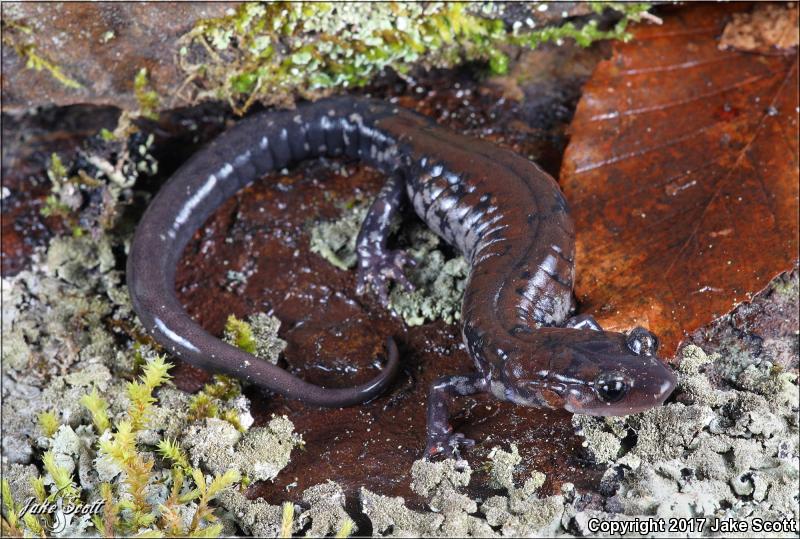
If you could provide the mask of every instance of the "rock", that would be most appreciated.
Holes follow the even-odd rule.
[[[134,110],[138,105],[134,90],[134,81],[140,69],[146,69],[151,86],[159,95],[173,95],[184,77],[176,64],[177,39],[201,19],[221,16],[239,3],[193,3],[162,4],[157,7],[146,3],[17,3],[3,7],[4,45],[7,38],[20,47],[30,46],[26,59],[14,45],[2,47],[2,94],[4,111],[24,109],[44,104],[66,105],[76,103],[110,104]],[[35,54],[59,70],[62,82],[47,68],[36,70],[25,67],[31,54]]]

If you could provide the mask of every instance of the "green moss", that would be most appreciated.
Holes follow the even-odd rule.
[[[280,326],[280,320],[264,313],[257,313],[248,317],[246,321],[237,319],[233,314],[227,318],[223,340],[261,359],[276,365],[280,354],[285,348],[287,343],[278,337],[278,333]]]
[[[2,42],[13,49],[19,57],[25,59],[27,68],[46,72],[59,83],[69,88],[78,89],[83,88],[82,84],[65,74],[61,67],[51,61],[40,53],[34,41],[34,34],[32,29],[16,21],[2,19]]]
[[[54,413],[48,410],[38,413],[38,420],[39,426],[45,437],[52,437],[56,432],[60,426],[58,419]]]
[[[196,421],[208,418],[219,418],[231,423],[238,431],[244,432],[250,424],[243,424],[240,410],[231,407],[232,401],[241,395],[241,385],[236,379],[223,375],[214,375],[212,382],[205,384],[202,390],[192,397],[189,403],[187,417],[189,421]]]
[[[98,392],[95,386],[90,394],[86,394],[80,399],[80,403],[91,413],[93,422],[99,435],[109,429],[110,425],[108,414],[108,403]]]
[[[334,88],[345,88],[364,85],[377,73],[388,66],[403,74],[419,61],[428,66],[448,67],[463,61],[485,61],[491,73],[502,74],[508,70],[508,58],[503,48],[509,45],[535,47],[542,43],[573,39],[584,47],[600,39],[627,39],[626,24],[647,9],[650,5],[601,2],[593,4],[594,11],[615,10],[621,13],[621,20],[612,30],[601,31],[594,20],[580,28],[571,23],[519,33],[507,29],[502,20],[486,17],[482,5],[461,2],[420,4],[409,2],[378,3],[280,2],[265,4],[249,2],[241,4],[232,15],[199,21],[181,40],[180,63],[190,80],[197,81],[196,98],[226,98],[238,112],[244,112],[256,99],[269,103],[291,102],[295,94],[304,95],[322,93]]]
[[[155,91],[151,89],[147,69],[143,68],[137,72],[134,81],[134,91],[139,107],[139,114],[147,118],[155,120],[158,120],[159,96]]]
[[[113,132],[103,127],[100,131],[100,135],[103,140],[107,142],[111,142],[112,141],[116,138]]]
[[[241,386],[238,381],[230,377],[223,375],[214,375],[211,383],[206,384],[204,387],[203,392],[212,397],[225,401],[231,400],[241,395]]]
[[[240,320],[233,315],[229,315],[225,327],[225,337],[226,341],[250,354],[254,354],[256,349],[256,344],[251,327],[247,322]]]

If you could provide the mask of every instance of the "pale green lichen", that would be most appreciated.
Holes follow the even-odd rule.
[[[459,256],[449,258],[443,249],[444,244],[440,238],[427,228],[416,226],[407,231],[409,246],[406,251],[417,262],[416,266],[406,269],[409,279],[416,288],[411,292],[400,286],[394,286],[389,296],[389,306],[405,320],[407,324],[413,326],[437,319],[450,323],[460,320],[461,305],[469,271],[469,265],[463,257]]]
[[[517,489],[514,483],[513,476],[514,468],[522,462],[522,458],[519,453],[516,444],[511,444],[511,451],[506,451],[499,447],[494,448],[489,452],[489,457],[492,462],[490,474],[490,481],[489,486],[493,488],[504,489],[510,493],[526,498],[534,494],[544,483],[546,478],[544,474],[535,470],[526,481],[521,489]]]
[[[211,478],[165,456],[163,462],[153,458],[155,449],[164,448],[164,440],[176,440],[186,427],[187,396],[165,386],[169,365],[148,346],[132,345],[143,331],[136,325],[113,250],[122,247],[125,238],[100,232],[98,236],[62,237],[53,239],[47,252],[34,258],[32,268],[4,281],[3,326],[4,355],[7,335],[14,335],[16,360],[3,364],[3,444],[4,472],[13,463],[35,462],[42,470],[28,476],[31,488],[39,499],[59,491],[61,497],[71,496],[84,505],[99,498],[106,499],[108,510],[101,515],[87,515],[71,520],[59,536],[126,534],[138,533],[219,534],[224,528],[214,522],[213,498],[238,479],[226,471]],[[20,505],[4,506],[4,532],[41,535],[53,518],[49,515],[18,519],[12,514]],[[139,377],[129,380],[136,368],[142,368]],[[238,405],[249,415],[248,404]]]
[[[381,535],[398,536],[433,536],[438,537],[471,536],[493,537],[506,536],[551,536],[561,531],[561,518],[573,500],[561,495],[540,498],[535,494],[544,482],[545,475],[535,470],[520,489],[516,487],[511,477],[514,469],[521,461],[516,448],[512,447],[511,453],[498,448],[492,449],[489,468],[494,487],[506,489],[506,493],[493,496],[482,502],[471,499],[462,492],[471,479],[472,471],[468,464],[451,460],[434,463],[420,459],[412,465],[412,489],[425,499],[426,511],[415,511],[408,508],[403,498],[382,496],[362,488],[360,494],[362,509],[372,523],[374,532]]]
[[[690,400],[628,419],[596,420],[597,430],[616,440],[616,451],[608,458],[616,470],[626,470],[613,498],[626,516],[581,508],[586,504],[571,488],[556,496],[540,497],[535,494],[545,478],[535,471],[517,487],[512,473],[522,460],[516,448],[492,450],[490,476],[504,492],[482,501],[472,500],[462,491],[472,477],[463,463],[416,463],[412,469],[414,491],[427,501],[424,510],[410,510],[401,498],[390,498],[361,490],[361,502],[376,534],[390,531],[395,535],[555,535],[577,530],[585,533],[587,518],[622,519],[652,515],[679,516],[706,514],[729,518],[796,518],[797,444],[797,388],[794,375],[750,358],[743,369],[726,369],[735,389],[715,388],[708,377],[722,359],[687,347],[679,371],[680,388]],[[44,390],[17,382],[4,385],[4,432],[20,435],[15,450],[4,437],[4,455],[28,445],[24,433],[40,439],[36,450],[50,451],[49,466],[58,477],[40,476],[47,489],[68,476],[94,496],[109,483],[111,506],[116,507],[121,495],[131,488],[120,463],[92,455],[98,441],[114,442],[132,404],[119,377],[130,370],[131,353],[86,324],[68,325],[77,315],[100,324],[106,316],[130,316],[129,305],[114,303],[107,287],[119,286],[114,267],[86,260],[88,268],[63,273],[47,264],[4,284],[8,299],[4,306],[4,330],[17,330],[34,356],[68,338],[82,345],[62,351],[66,374],[53,373]],[[148,454],[157,455],[144,488],[150,498],[172,508],[167,519],[157,518],[149,529],[189,529],[199,498],[168,502],[170,492],[176,484],[172,469],[186,467],[186,463],[166,455],[163,442],[169,439],[190,465],[219,476],[231,468],[253,480],[274,478],[294,447],[292,423],[282,420],[248,437],[226,421],[210,419],[193,425],[176,410],[186,411],[191,397],[164,385],[156,389],[147,428],[137,433],[134,449],[148,464]],[[283,523],[282,508],[260,500],[249,501],[233,487],[219,494],[217,502],[231,513],[209,532],[278,534]],[[291,525],[293,534],[309,527],[331,533],[345,529],[346,515],[339,507],[338,487],[330,484],[307,490],[308,509],[296,509]],[[113,425],[99,440],[94,417],[81,403],[81,397],[96,392],[108,401],[108,421]],[[79,252],[87,238],[70,238],[53,243],[52,265],[76,260],[62,252],[74,246]],[[35,416],[43,410],[58,410],[57,436],[42,438]],[[244,398],[228,384],[213,382],[204,392],[218,397]],[[67,533],[88,532],[108,525],[103,522],[83,521],[69,528]],[[88,293],[101,303],[63,301]],[[156,357],[153,349],[138,347],[144,363]],[[184,474],[185,495],[195,487],[191,474]],[[336,504],[323,510],[320,498],[327,496]],[[621,441],[635,429],[638,437],[633,444]],[[590,449],[595,449],[596,437],[586,429]],[[32,492],[34,486],[22,489],[16,481],[13,492]],[[123,518],[110,529],[126,529]],[[36,524],[15,523],[31,531]],[[61,337],[49,342],[47,331]],[[115,358],[128,354],[125,363]]]
[[[583,47],[601,39],[627,39],[626,25],[649,8],[649,4],[597,3],[593,6],[597,13],[609,8],[620,12],[620,21],[611,30],[601,30],[594,19],[579,27],[572,22],[543,28],[507,29],[499,14],[481,4],[435,2],[423,4],[408,2],[379,3],[281,2],[266,4],[247,2],[239,6],[235,13],[221,18],[201,20],[181,40],[179,61],[189,80],[196,82],[194,100],[209,97],[228,100],[237,111],[244,112],[256,99],[271,104],[292,102],[294,94],[306,95],[363,85],[386,66],[404,74],[416,63],[440,67],[451,66],[466,60],[484,60],[493,73],[505,73],[508,63],[506,46],[535,47],[543,43],[573,39]]]
[[[740,360],[747,366],[731,369],[731,359],[707,355],[695,345],[683,349],[683,360],[678,370],[678,391],[684,396],[684,400],[610,422],[606,419],[575,416],[573,420],[586,436],[588,446],[600,461],[611,463],[610,474],[623,470],[624,476],[618,483],[616,498],[622,511],[628,515],[656,515],[660,517],[705,517],[746,519],[758,516],[770,520],[798,517],[798,497],[796,489],[800,465],[798,454],[798,392],[796,375],[756,363],[752,357]],[[716,388],[708,376],[717,366],[732,379],[733,387]],[[635,443],[624,450],[623,437],[635,432]]]
[[[219,499],[221,506],[225,508],[235,520],[237,526],[247,534],[259,537],[278,537],[281,529],[282,521],[282,506],[270,504],[263,499],[249,500],[241,493],[235,490],[230,490],[222,493]]]
[[[441,239],[425,227],[417,224],[402,229],[398,242],[416,262],[416,266],[404,268],[406,275],[415,288],[412,292],[395,284],[391,285],[389,296],[389,308],[401,316],[407,324],[413,326],[437,319],[452,323],[460,319],[460,309],[469,269],[467,262],[463,257],[448,254]],[[341,217],[332,221],[316,223],[310,230],[312,250],[340,269],[351,269],[356,263],[355,244],[359,229],[367,212],[363,204],[345,206]]]
[[[184,434],[183,441],[193,466],[200,465],[217,474],[229,469],[236,469],[251,480],[272,480],[282,468],[288,464],[292,450],[303,443],[302,438],[293,431],[293,424],[284,416],[273,418],[266,427],[251,428],[245,433],[240,432],[228,422],[213,418],[208,418],[202,423],[192,425]]]
[[[462,491],[471,477],[458,465],[414,465],[414,489],[428,501],[424,510],[410,511],[402,498],[388,498],[362,490],[361,501],[376,533],[410,534],[551,535],[586,531],[587,518],[624,519],[647,515],[684,516],[707,514],[725,519],[797,517],[797,389],[796,376],[743,351],[736,357],[706,356],[700,349],[688,348],[679,371],[681,389],[688,398],[684,404],[667,404],[666,411],[629,419],[593,420],[594,431],[585,428],[590,449],[596,450],[599,434],[614,442],[602,460],[612,462],[612,472],[625,471],[612,502],[631,517],[586,509],[570,488],[562,495],[540,498],[534,495],[544,476],[535,473],[516,488],[512,474],[520,459],[517,449],[493,451],[490,477],[507,492],[482,501],[469,499]],[[2,497],[23,500],[69,480],[84,490],[84,499],[107,497],[113,514],[103,521],[76,521],[64,532],[66,536],[110,530],[131,532],[120,510],[121,499],[130,499],[132,483],[123,478],[123,465],[96,456],[97,442],[115,443],[133,400],[124,389],[140,354],[144,364],[156,354],[144,345],[136,355],[129,344],[145,334],[133,317],[113,251],[123,251],[126,237],[113,236],[98,226],[99,240],[90,235],[54,240],[48,253],[23,274],[3,281],[3,375],[10,375],[3,387],[3,473],[10,482]],[[191,458],[184,434],[191,422],[185,416],[191,397],[166,385],[150,393],[154,398],[146,426],[133,439],[133,452],[143,457],[136,465],[153,463],[143,488],[154,505],[167,507],[147,529],[151,533],[189,531],[200,503],[200,484],[208,485],[210,477],[186,473],[182,478],[174,475],[187,464],[161,451],[165,439],[175,443],[172,454],[182,451]],[[207,533],[277,535],[282,525],[282,507],[247,499],[234,487],[227,488],[216,500],[232,513],[221,512],[222,528],[205,521]],[[254,477],[269,478],[287,461],[291,450],[274,440],[291,440],[293,430],[288,422],[239,445],[246,436],[222,420],[219,432],[231,434],[232,448],[260,466],[243,469]],[[302,497],[311,507],[295,510],[291,528],[294,534],[305,528],[341,532],[347,523],[337,493],[342,490],[330,483],[307,490]],[[101,439],[96,415],[80,402],[82,397],[96,392],[106,400],[109,427]],[[245,397],[231,394],[215,381],[203,391],[214,399],[225,395],[247,407]],[[41,412],[55,413],[59,426],[42,434],[37,418]],[[212,461],[223,478],[226,461],[202,460],[209,452],[195,449],[201,467]],[[37,521],[14,522],[18,529],[38,536]],[[713,369],[734,388],[716,388],[708,375]],[[131,184],[126,172],[107,181],[115,185]],[[54,163],[52,169],[63,178],[68,167]],[[660,445],[674,444],[681,450],[652,450]],[[326,495],[336,502],[332,506],[318,507]],[[146,524],[149,513],[141,512],[136,521]],[[36,462],[40,469],[12,462]],[[168,501],[176,485],[179,497]],[[47,467],[40,456],[47,451]],[[207,508],[214,504],[206,495]]]
[[[310,228],[310,250],[324,258],[338,269],[347,270],[355,267],[357,261],[356,250],[356,243],[358,232],[367,213],[367,207],[362,204],[345,208],[341,216],[335,220],[316,223]]]
[[[299,515],[298,522],[300,526],[310,523],[310,527],[304,535],[312,537],[321,537],[336,534],[347,527],[352,531],[356,529],[351,518],[345,509],[345,495],[340,485],[332,481],[327,482],[310,488],[303,492],[302,500],[310,508]]]

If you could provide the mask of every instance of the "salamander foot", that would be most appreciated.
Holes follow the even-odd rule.
[[[442,455],[445,459],[454,458],[460,460],[460,447],[471,447],[475,445],[475,440],[467,438],[461,433],[454,433],[451,431],[437,435],[429,435],[428,442],[426,448],[426,458],[429,459]]]
[[[440,377],[432,385],[429,391],[427,418],[427,443],[425,457],[429,459],[436,456],[442,455],[446,458],[454,457],[460,460],[460,448],[475,446],[475,441],[466,437],[460,433],[454,433],[449,421],[448,401],[453,397],[470,395],[486,390],[487,385],[485,380],[478,372],[465,375],[457,375]]]
[[[592,315],[582,314],[571,317],[563,323],[562,327],[577,329],[587,329],[597,331],[602,331],[602,328]]]
[[[389,299],[388,282],[394,281],[411,291],[415,288],[405,275],[404,270],[405,266],[415,266],[417,262],[404,251],[400,250],[392,250],[381,253],[359,253],[356,294],[363,295],[370,284],[378,294],[381,302],[384,306],[388,305]]]

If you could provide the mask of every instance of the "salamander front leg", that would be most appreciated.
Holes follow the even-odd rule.
[[[407,280],[403,270],[406,265],[415,265],[416,261],[409,257],[404,251],[387,249],[387,241],[393,221],[403,206],[405,195],[405,182],[399,174],[393,174],[387,181],[370,207],[363,223],[357,239],[358,272],[356,293],[362,295],[370,284],[376,291],[384,307],[388,302],[388,281],[393,280],[403,285],[407,290],[413,290],[413,284]]]
[[[596,331],[602,331],[602,328],[592,315],[582,314],[570,318],[564,322],[563,327],[578,329],[588,329]]]
[[[429,390],[427,420],[427,436],[426,459],[441,454],[448,458],[454,456],[459,457],[459,446],[474,446],[474,440],[465,438],[462,433],[454,433],[449,421],[449,414],[448,403],[451,398],[457,396],[465,396],[485,391],[487,387],[486,380],[479,373],[468,375],[462,375],[442,377],[437,379]]]

